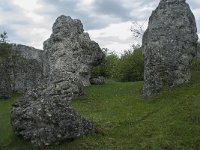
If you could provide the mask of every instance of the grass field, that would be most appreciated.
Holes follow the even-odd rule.
[[[165,89],[159,96],[148,99],[145,99],[139,95],[142,86],[142,82],[132,82],[124,83],[108,80],[105,85],[88,87],[85,91],[85,95],[73,101],[72,105],[81,115],[96,122],[99,132],[98,134],[77,139],[70,143],[64,143],[58,146],[49,147],[44,149],[51,150],[120,150],[188,150],[200,150],[200,72],[194,72],[192,83],[171,89]],[[9,121],[11,104],[19,97],[17,95],[8,101],[4,101],[0,100],[0,150],[37,150],[37,148],[17,137],[12,132]]]

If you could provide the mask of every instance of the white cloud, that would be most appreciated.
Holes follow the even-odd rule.
[[[43,41],[47,39],[50,36],[53,23],[58,15],[64,14],[65,15],[69,15],[75,18],[80,18],[90,35],[92,39],[99,43],[101,47],[105,47],[115,51],[118,53],[121,53],[125,50],[130,48],[132,44],[136,43],[137,40],[134,39],[132,34],[130,30],[131,26],[131,20],[137,21],[137,23],[141,25],[144,24],[143,28],[146,29],[149,16],[151,15],[151,11],[155,9],[158,4],[160,0],[153,0],[155,1],[147,0],[117,0],[119,1],[111,0],[101,0],[101,5],[106,7],[105,9],[98,7],[97,11],[97,5],[100,0],[32,0],[0,0],[0,33],[4,30],[8,31],[10,41],[13,42],[29,45],[38,48],[43,48]],[[199,36],[200,36],[200,0],[188,0],[188,4],[189,3],[196,18]],[[114,4],[108,6],[104,4]],[[113,6],[116,6],[117,9],[114,9]]]
[[[17,5],[18,6],[24,10],[26,10],[28,12],[36,10],[41,7],[43,6],[39,4],[39,0],[13,0],[13,4]]]
[[[98,42],[102,48],[108,48],[112,51],[116,51],[118,54],[123,52],[121,51],[125,50],[130,49],[131,43],[133,42],[132,35],[131,31],[130,30],[132,25],[130,21],[129,22],[125,22],[121,23],[111,24],[107,27],[102,29],[96,30],[90,30],[88,31],[90,35],[93,40],[98,41]]]

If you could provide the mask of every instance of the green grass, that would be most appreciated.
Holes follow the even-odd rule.
[[[88,87],[85,91],[85,95],[73,101],[72,106],[83,116],[94,121],[97,125],[99,132],[98,134],[77,139],[70,143],[64,143],[60,145],[46,148],[48,150],[111,150],[124,150],[128,149],[133,150],[200,150],[200,72],[193,72],[193,79],[192,83],[171,89],[165,89],[159,96],[147,99],[140,96],[140,91],[142,86],[142,82],[132,82],[124,83],[108,80],[105,85]],[[13,134],[9,124],[10,108],[16,97],[8,101],[0,101],[0,150],[16,150],[37,149],[30,144],[17,137]]]

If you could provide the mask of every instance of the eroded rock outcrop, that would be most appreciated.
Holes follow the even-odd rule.
[[[55,22],[53,26],[53,32],[50,38],[44,42],[44,48],[46,56],[46,60],[45,70],[47,77],[48,75],[49,82],[56,84],[56,88],[64,92],[71,91],[70,93],[75,95],[70,96],[66,95],[67,99],[72,99],[76,96],[81,95],[83,86],[87,86],[90,85],[90,80],[89,82],[92,67],[99,64],[102,60],[104,55],[101,50],[99,46],[96,42],[90,40],[89,34],[84,32],[83,26],[80,20],[74,20],[70,17],[64,16],[60,16]],[[69,86],[70,83],[70,88]]]
[[[13,106],[11,117],[11,124],[15,133],[20,136],[37,146],[47,146],[53,144],[58,144],[65,140],[70,140],[79,137],[83,135],[91,134],[95,132],[95,127],[93,123],[83,118],[78,114],[76,113],[74,109],[70,107],[68,101],[61,100],[60,96],[51,95],[48,87],[44,86],[39,86],[39,87],[29,91],[20,101],[16,102]]]
[[[196,55],[197,45],[196,43],[198,39],[197,34],[197,30],[194,16],[191,11],[188,4],[183,0],[161,0],[156,10],[152,14],[149,20],[148,28],[144,34],[143,39],[142,48],[144,56],[145,64],[144,79],[143,96],[151,96],[159,93],[161,88],[166,85],[167,86],[173,86],[178,85],[189,82],[191,78],[191,74],[190,67],[193,57]]]
[[[1,43],[0,53],[0,97],[5,98],[10,96],[12,92],[18,92],[23,93],[32,88],[37,86],[36,85],[42,80],[43,76],[43,68],[42,59],[43,51],[41,50],[35,49],[35,48],[22,45],[11,44]]]
[[[44,48],[45,52],[44,59],[44,73],[46,78],[43,84],[32,90],[27,92],[21,100],[12,105],[11,122],[14,132],[38,146],[43,146],[60,143],[64,140],[78,137],[84,135],[95,133],[95,127],[93,123],[81,117],[69,106],[69,102],[74,98],[78,96],[82,93],[83,87],[89,85],[90,72],[93,65],[99,64],[102,60],[104,55],[96,42],[90,40],[89,35],[84,32],[82,24],[80,20],[74,20],[70,17],[60,16],[53,25],[53,32],[50,38],[44,42]]]

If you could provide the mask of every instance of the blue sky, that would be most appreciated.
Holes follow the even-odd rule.
[[[108,48],[112,51],[114,51],[119,54],[123,53],[123,51],[130,48],[132,44],[136,43],[137,39],[134,39],[132,34],[130,30],[132,25],[132,21],[136,22],[140,25],[144,24],[143,28],[145,29],[147,26],[147,21],[152,12],[157,6],[160,0],[0,0],[0,32],[4,31],[4,30],[8,32],[10,42],[14,43],[18,43],[28,45],[38,48],[42,49],[43,45],[43,41],[47,39],[50,35],[52,26],[54,22],[57,17],[63,14],[81,20],[84,26],[85,31],[89,32],[91,39],[99,43],[102,48]],[[198,29],[198,34],[200,37],[200,0],[187,0],[196,18],[197,25]]]

